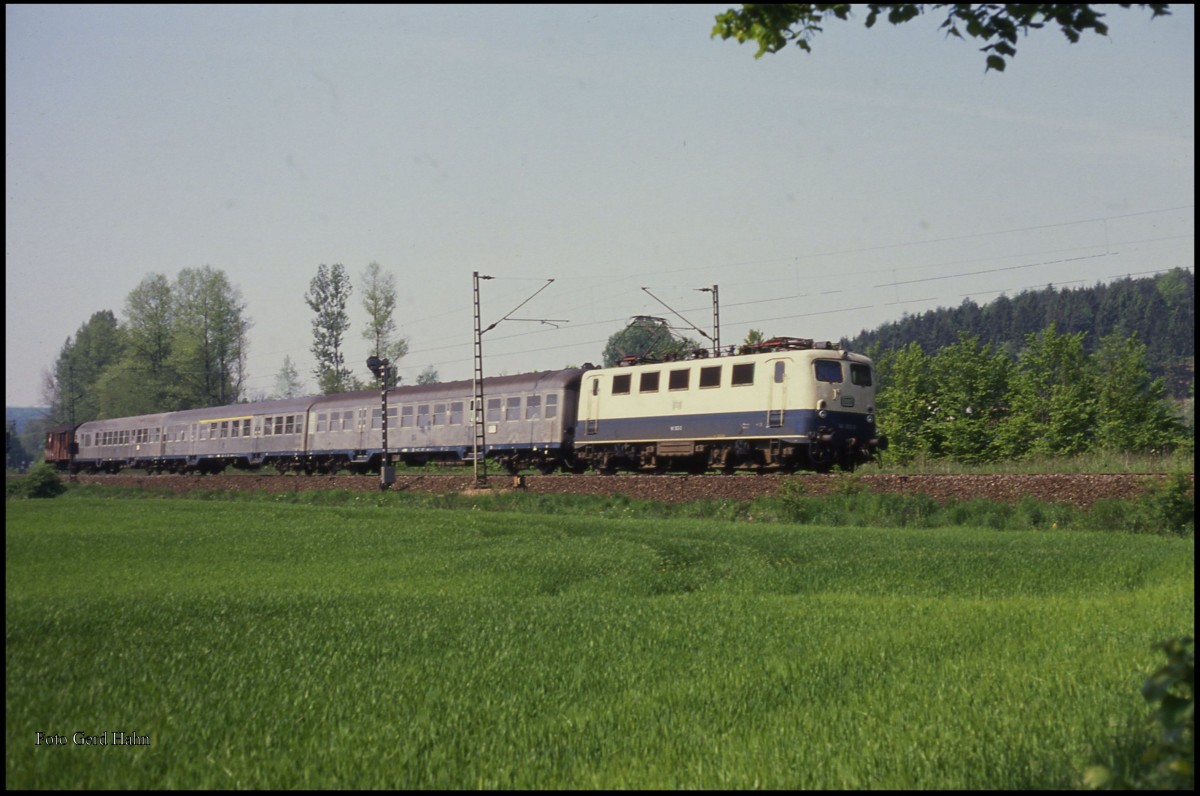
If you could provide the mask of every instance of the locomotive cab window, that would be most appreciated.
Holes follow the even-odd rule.
[[[745,386],[752,385],[754,381],[754,363],[745,363],[732,365],[731,386]]]
[[[631,382],[632,378],[631,373],[613,376],[612,391],[612,395],[624,395],[631,393]]]
[[[659,392],[660,373],[657,371],[641,373],[638,391],[644,393],[649,392]]]
[[[863,364],[855,363],[851,363],[850,368],[850,380],[853,385],[867,387],[872,386],[872,375],[870,366]]]
[[[814,364],[815,368],[815,376],[817,381],[832,383],[841,383],[843,380],[841,362],[836,360],[815,360]]]
[[[722,366],[701,367],[699,383],[700,388],[714,388],[720,386]]]

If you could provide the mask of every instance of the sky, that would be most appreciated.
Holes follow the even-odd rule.
[[[836,340],[927,310],[1047,287],[1075,288],[1194,266],[1194,10],[1181,4],[1156,20],[1145,10],[1108,7],[1109,36],[1088,35],[1073,45],[1052,26],[1022,39],[1005,72],[986,71],[982,42],[945,37],[936,11],[905,25],[828,21],[807,54],[796,47],[755,59],[756,45],[711,38],[714,17],[729,5],[605,6],[95,6],[7,5],[6,18],[6,406],[41,405],[43,380],[68,338],[101,309],[123,318],[125,297],[148,275],[207,265],[223,271],[240,292],[250,319],[247,394],[268,397],[287,356],[313,391],[312,317],[303,297],[320,264],[342,263],[354,279],[346,360],[368,381],[360,275],[372,261],[397,277],[396,321],[410,348],[398,371],[407,384],[431,366],[443,382],[472,377],[474,273],[481,273],[481,324],[500,323],[482,336],[486,376],[600,363],[605,342],[635,315],[663,316],[694,340],[713,333],[712,285],[718,287],[721,343],[739,343],[748,333]]]

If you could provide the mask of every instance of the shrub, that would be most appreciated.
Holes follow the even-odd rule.
[[[54,466],[46,462],[42,462],[30,469],[29,473],[21,480],[16,488],[17,494],[30,498],[54,498],[66,491],[66,487]]]

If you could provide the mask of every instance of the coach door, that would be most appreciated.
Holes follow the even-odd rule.
[[[781,428],[784,424],[784,416],[787,403],[787,375],[789,360],[782,358],[768,360],[768,372],[769,380],[768,393],[767,428]]]

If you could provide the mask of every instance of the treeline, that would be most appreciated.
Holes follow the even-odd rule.
[[[237,402],[243,398],[246,369],[247,334],[251,324],[240,292],[220,269],[205,266],[183,269],[173,281],[162,274],[150,274],[126,296],[122,324],[111,310],[96,311],[64,345],[42,388],[50,408],[48,424],[79,423],[99,418],[136,415]]]
[[[1163,377],[1168,395],[1179,400],[1187,397],[1193,374],[1195,327],[1194,296],[1194,274],[1181,268],[1157,276],[1137,279],[1127,278],[1086,288],[1028,291],[1011,298],[1004,295],[982,306],[968,299],[956,308],[940,308],[885,324],[843,342],[848,349],[862,352],[876,359],[914,344],[929,356],[959,342],[962,333],[1015,359],[1029,336],[1053,326],[1063,335],[1083,334],[1083,353],[1094,356],[1100,349],[1102,340],[1108,336],[1135,337],[1145,344],[1147,365],[1153,377]]]
[[[1093,353],[1087,353],[1086,332],[1060,333],[1053,322],[1043,332],[1025,335],[1024,346],[1014,358],[1005,346],[996,346],[966,332],[958,332],[957,341],[929,354],[916,341],[876,359],[879,390],[877,402],[879,424],[890,440],[888,459],[902,463],[916,459],[946,459],[970,463],[1080,455],[1094,452],[1163,453],[1174,451],[1194,452],[1194,417],[1190,399],[1185,410],[1167,398],[1162,377],[1153,377],[1148,366],[1148,347],[1135,336],[1117,333],[1101,337]]]

